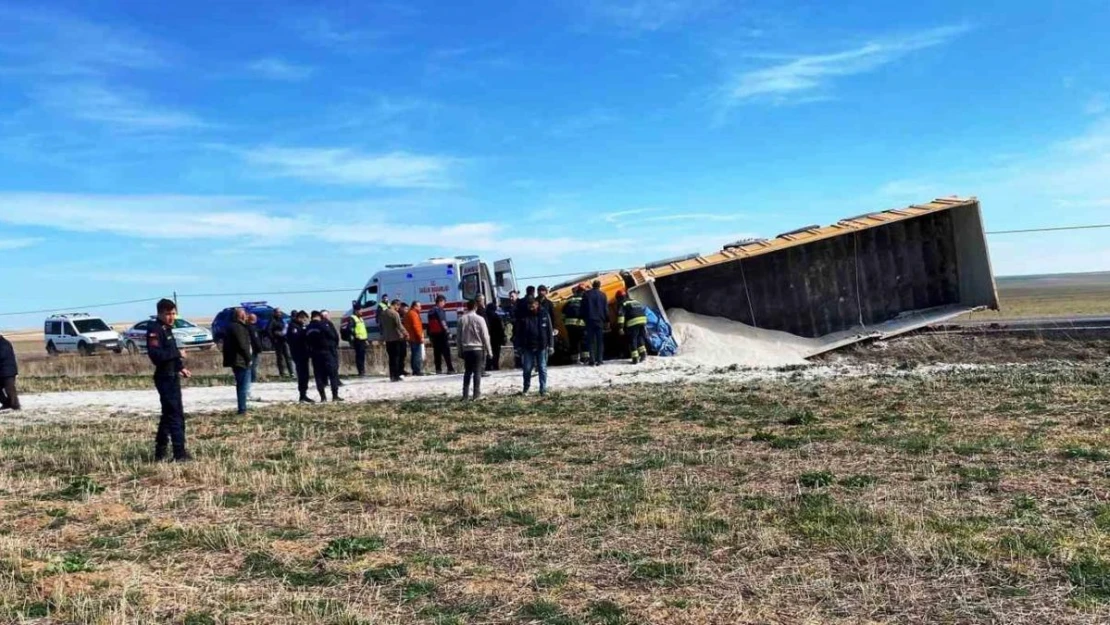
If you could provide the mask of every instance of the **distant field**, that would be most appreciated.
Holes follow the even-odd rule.
[[[990,311],[972,314],[971,319],[993,319],[1105,314],[1110,314],[1110,272],[1096,273],[1009,277],[998,278],[997,283],[1001,307],[999,312]]]
[[[0,444],[0,622],[357,625],[377,623],[567,625],[731,625],[745,623],[1026,623],[1110,623],[1110,504],[1105,496],[1110,447],[1104,407],[1110,402],[1110,374],[1103,365],[1056,365],[818,380],[786,376],[777,381],[630,387],[555,394],[543,400],[496,396],[475,404],[423,400],[340,406],[267,406],[244,418],[225,413],[191,417],[188,428],[197,462],[186,466],[150,463],[152,420],[118,418],[103,423],[3,428]]]

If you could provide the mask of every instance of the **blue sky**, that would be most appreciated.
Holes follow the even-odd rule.
[[[360,286],[380,265],[456,253],[515,258],[520,276],[626,266],[681,253],[712,250],[724,242],[954,194],[980,196],[989,230],[1110,222],[1110,46],[1110,5],[1104,2],[728,2],[713,0],[554,0],[550,2],[360,2],[302,3],[189,2],[101,1],[4,4],[0,2],[0,313],[187,293],[262,292]],[[991,237],[992,255],[998,275],[1110,269],[1107,230]],[[288,307],[342,307],[354,292],[273,298]],[[236,298],[181,298],[186,315],[209,315]],[[148,306],[126,305],[98,311],[116,321],[146,314]],[[0,328],[37,326],[44,315],[0,316]]]

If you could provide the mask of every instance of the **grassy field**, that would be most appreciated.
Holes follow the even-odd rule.
[[[693,384],[675,388],[635,387],[551,396],[545,400],[497,397],[475,405],[433,401],[317,407],[271,406],[244,419],[225,414],[192,418],[188,428],[197,462],[186,465],[150,463],[152,423],[143,419],[0,430],[0,622],[189,624],[526,623],[551,625],[641,623],[1105,623],[1110,617],[1110,435],[1106,421],[1110,375],[1104,365],[1081,364],[816,381],[796,377],[751,384]]]
[[[1000,277],[996,280],[1001,310],[975,313],[970,318],[981,319],[1001,319],[1058,316],[1110,314],[1110,273],[1086,273],[1037,276]]]

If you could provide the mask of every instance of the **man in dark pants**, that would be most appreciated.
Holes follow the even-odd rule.
[[[279,377],[285,377],[288,370],[290,376],[294,375],[286,338],[286,324],[284,320],[284,316],[279,308],[275,308],[273,315],[267,327],[266,331],[275,355]]]
[[[647,337],[646,333],[647,315],[645,307],[622,290],[617,292],[616,297],[618,309],[617,327],[619,334],[627,336],[632,365],[647,361]]]
[[[547,359],[551,352],[553,336],[551,319],[543,309],[539,298],[531,301],[528,315],[517,319],[517,329],[518,333],[514,334],[514,345],[521,352],[523,364],[523,394],[529,391],[534,368],[539,372],[539,392],[541,396],[546,395],[547,389]]]
[[[363,318],[361,314],[361,307],[357,302],[353,302],[352,312],[349,326],[351,337],[350,343],[355,353],[355,362],[357,374],[360,378],[366,376],[365,362],[368,343],[368,332]]]
[[[604,359],[604,337],[605,327],[609,319],[609,308],[607,299],[601,288],[601,280],[594,280],[591,289],[585,292],[583,296],[581,316],[585,323],[585,338],[588,351],[590,355],[589,363],[593,366],[600,366]]]
[[[382,338],[386,345],[389,362],[389,373],[391,382],[399,382],[403,380],[403,374],[404,360],[408,336],[399,312],[401,305],[400,300],[394,299],[385,311],[379,314],[379,326]]]
[[[297,311],[286,331],[286,339],[296,370],[299,399],[300,403],[316,403],[306,395],[309,383],[309,350],[306,341],[306,329],[305,325],[308,319],[308,315],[302,311]]]
[[[506,340],[505,324],[502,316],[496,305],[491,303],[485,307],[484,314],[486,321],[491,344],[491,356],[486,362],[485,371],[495,371],[500,370],[499,364],[502,350]]]
[[[0,409],[20,410],[21,408],[16,387],[16,379],[18,375],[18,365],[13,346],[6,338],[0,335]]]
[[[258,328],[257,317],[254,313],[249,313],[247,319],[247,328],[249,335],[251,350],[251,362],[250,367],[252,384],[258,381],[258,367],[263,349],[263,345]]]
[[[565,302],[561,310],[563,318],[563,324],[566,329],[571,363],[578,364],[584,362],[583,343],[585,324],[581,314],[582,304],[582,295],[584,291],[584,285],[579,284],[574,287],[572,296]]]
[[[312,319],[305,334],[311,355],[315,376],[316,386],[322,403],[327,401],[326,390],[330,383],[333,402],[342,401],[338,394],[338,352],[339,336],[333,324],[325,317],[326,312],[312,311]]]
[[[190,378],[191,373],[184,365],[184,357],[180,352],[172,333],[177,317],[176,303],[168,299],[161,299],[157,304],[157,322],[148,330],[147,339],[148,356],[155,368],[153,379],[160,398],[161,415],[155,441],[154,459],[159,462],[167,458],[167,446],[172,443],[173,462],[185,462],[192,459],[186,448],[185,437],[185,422],[180,383],[180,377]]]
[[[235,310],[235,317],[228,327],[223,346],[223,367],[231,368],[235,380],[237,403],[237,414],[242,415],[246,414],[252,378],[251,372],[252,352],[252,342],[247,323],[248,316],[244,309],[240,308]]]
[[[455,374],[449,343],[449,329],[445,307],[446,297],[442,295],[437,295],[434,306],[428,314],[428,321],[427,330],[433,347],[435,368],[437,374],[442,373],[444,360],[448,374]]]

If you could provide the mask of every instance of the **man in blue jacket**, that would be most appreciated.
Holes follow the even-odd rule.
[[[157,322],[150,327],[147,336],[147,346],[148,356],[155,368],[153,379],[161,401],[161,415],[156,436],[154,459],[158,461],[166,460],[168,446],[172,441],[173,462],[186,462],[192,459],[186,449],[185,436],[185,424],[180,383],[180,377],[188,378],[192,375],[184,365],[184,358],[177,345],[172,332],[177,318],[176,304],[170,299],[161,299],[157,304]]]
[[[604,359],[604,340],[605,326],[609,320],[609,307],[607,299],[601,288],[601,280],[594,280],[591,288],[583,293],[580,314],[585,323],[585,335],[586,347],[589,354],[589,365],[600,366]]]

